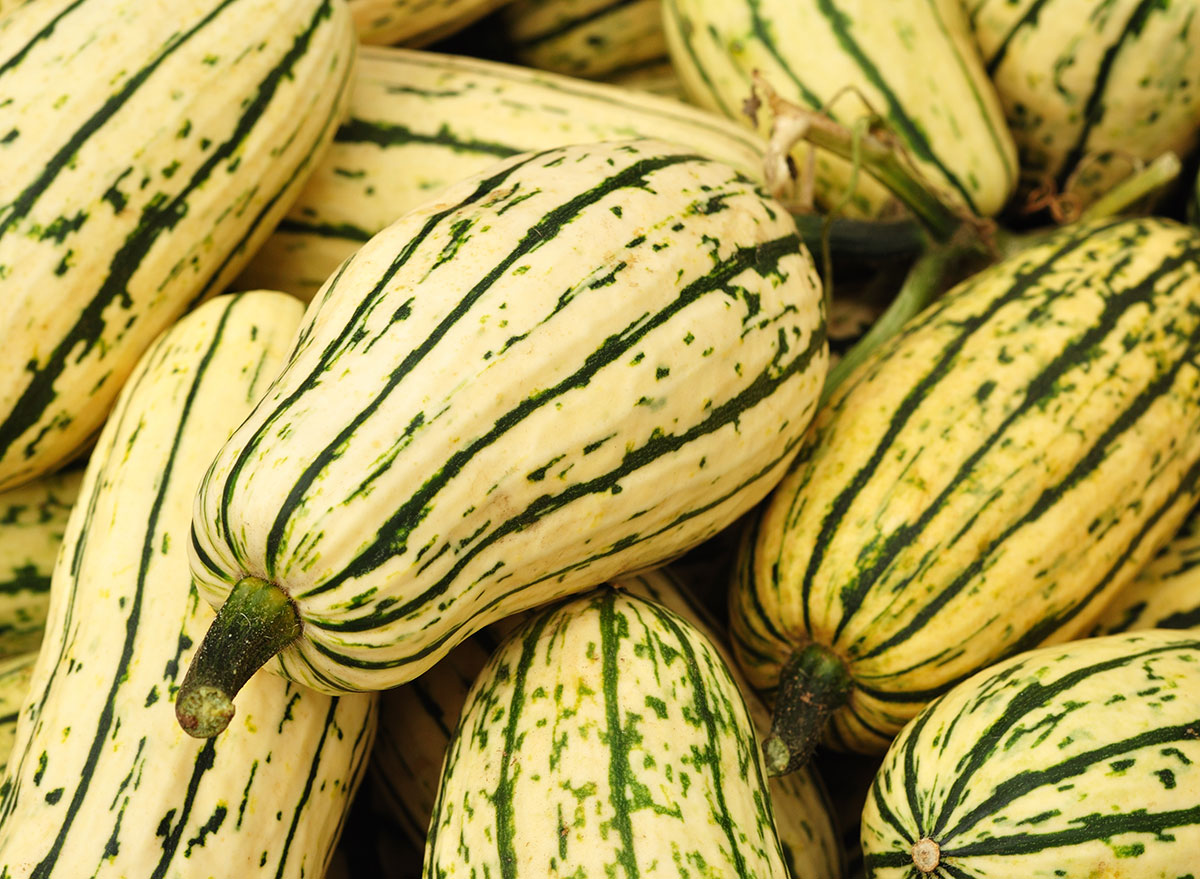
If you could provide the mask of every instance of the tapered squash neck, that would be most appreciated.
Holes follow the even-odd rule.
[[[768,775],[779,776],[797,770],[807,763],[822,737],[832,714],[847,702],[854,684],[844,661],[824,645],[813,643],[793,653],[781,671],[770,732],[762,745]]]
[[[300,617],[291,599],[279,586],[257,577],[248,576],[238,581],[214,619],[190,665],[176,698],[175,713],[180,726],[190,735],[200,738],[211,738],[226,729],[235,712],[233,698],[251,676],[270,659],[299,637],[301,630]]]

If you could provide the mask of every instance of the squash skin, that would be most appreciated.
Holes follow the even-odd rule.
[[[767,133],[772,114],[760,107],[754,123],[746,112],[752,92],[752,72],[759,71],[781,97],[810,109],[824,109],[848,128],[876,114],[929,185],[947,203],[981,216],[995,215],[1006,204],[1016,185],[1016,153],[998,98],[983,69],[959,0],[890,0],[883,8],[874,0],[663,0],[663,20],[669,54],[690,100]],[[851,190],[851,164],[820,150],[816,154],[815,193],[819,207],[857,218],[888,218],[900,209],[884,186],[862,171]],[[803,143],[791,153],[797,170],[807,169],[809,149]]]
[[[235,281],[241,287],[285,290],[309,302],[342,261],[403,214],[429,201],[448,187],[498,161],[526,151],[600,140],[648,137],[678,142],[760,180],[765,144],[755,134],[713,113],[605,85],[495,62],[407,49],[366,47],[361,48],[347,117],[339,128],[329,152],[312,173],[290,211]]]
[[[1144,163],[1169,150],[1184,158],[1194,149],[1200,136],[1200,4],[1194,0],[1166,3],[1119,0],[1103,3],[1080,0],[971,0],[966,6],[973,34],[1001,101],[1020,156],[1022,191],[1050,183],[1069,194],[1076,206],[1085,206]]]
[[[753,685],[773,697],[782,665],[808,644],[822,644],[843,661],[855,685],[824,735],[827,745],[876,754],[925,703],[982,668],[1022,650],[1086,633],[1107,602],[1176,530],[1200,492],[1200,371],[1200,234],[1171,220],[1115,220],[1070,228],[963,283],[910,323],[849,378],[817,416],[809,441],[745,538],[730,601],[735,654]]]
[[[4,288],[0,314],[0,491],[61,467],[93,439],[140,354],[174,319],[227,285],[285,212],[306,176],[331,141],[347,97],[355,52],[350,16],[341,0],[86,0],[41,0],[19,6],[0,19],[0,152],[6,169],[0,188],[0,274]]]
[[[454,187],[382,232],[345,264],[310,307],[291,359],[262,402],[216,458],[197,495],[192,544],[193,577],[214,606],[247,574],[271,581],[294,600],[305,633],[270,665],[305,686],[330,692],[389,688],[416,677],[465,637],[495,619],[665,560],[714,534],[763,497],[784,471],[811,417],[827,361],[823,305],[814,268],[789,216],[735,170],[664,142],[628,141],[569,147],[516,157]],[[673,485],[668,497],[653,486]]]
[[[425,846],[445,755],[470,689],[502,640],[531,615],[527,613],[508,617],[473,635],[417,680],[381,694],[380,726],[368,779],[383,810],[419,849]],[[832,816],[829,795],[816,772],[810,770],[768,780],[775,826],[790,875],[810,879],[840,879],[844,874],[841,844]],[[760,736],[769,726],[769,713],[751,693],[716,634],[716,626],[689,593],[687,584],[668,567],[614,580],[613,587],[627,594],[663,605],[697,628],[723,656]]]
[[[905,879],[919,874],[914,864],[918,844],[941,868],[930,873],[974,876],[1069,877],[1119,876],[1123,879],[1156,879],[1186,875],[1200,847],[1195,791],[1200,787],[1200,744],[1196,732],[1195,692],[1200,685],[1199,643],[1193,633],[1148,630],[1049,646],[1012,657],[958,685],[923,711],[892,744],[872,786],[863,814],[863,846],[866,875],[875,879]]]
[[[189,583],[186,548],[194,490],[211,458],[279,369],[304,309],[283,293],[256,292],[211,299],[165,332],[141,359],[97,442],[54,574],[47,631],[20,714],[11,758],[0,791],[0,864],[9,876],[115,879],[136,876],[209,879],[217,868],[231,875],[298,878],[323,872],[366,763],[377,716],[376,698],[362,695],[333,699],[295,687],[269,674],[258,675],[245,689],[250,701],[220,741],[200,743],[175,726],[171,708],[180,677],[213,613]]]
[[[472,688],[445,762],[422,874],[426,878],[490,875],[645,875],[677,865],[710,871],[710,875],[760,879],[787,876],[751,719],[723,660],[704,636],[667,608],[611,588],[602,589],[538,611],[498,647]]]

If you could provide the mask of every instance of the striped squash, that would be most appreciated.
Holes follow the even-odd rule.
[[[0,658],[36,650],[42,639],[49,597],[51,575],[70,512],[78,496],[83,474],[81,467],[45,476],[0,495]]]
[[[811,437],[744,544],[730,607],[737,658],[755,686],[767,691],[795,682],[801,697],[829,684],[831,694],[808,703],[835,712],[826,740],[840,748],[877,753],[926,702],[975,672],[1014,653],[1085,632],[1108,601],[1177,529],[1200,490],[1200,232],[1167,220],[1137,218],[1070,227],[965,281],[911,322],[848,378],[818,415]],[[794,697],[780,695],[789,728],[819,734],[816,714],[793,711]]]
[[[250,642],[283,650],[272,667],[294,681],[328,692],[390,688],[418,676],[469,634],[492,621],[668,559],[715,534],[760,500],[785,472],[814,410],[828,359],[820,283],[790,216],[735,170],[669,143],[645,140],[575,146],[518,156],[461,183],[378,234],[341,268],[311,304],[291,359],[262,402],[215,459],[198,492],[191,550],[193,575],[209,602],[222,608],[206,654],[179,712],[185,726],[229,712],[239,676],[267,659],[219,646],[246,613],[263,621]],[[241,603],[265,595],[275,618]]]
[[[1181,879],[1194,875],[1200,844],[1200,731],[1196,695],[1200,688],[1200,641],[1184,633],[1150,630],[1042,648],[1016,656],[962,683],[921,713],[894,742],[873,784],[863,815],[863,850],[868,878],[909,879],[913,877],[979,877]]]
[[[1184,156],[1196,146],[1200,132],[1200,1],[1110,0],[969,0],[965,3],[974,33],[1018,147],[1024,187],[1028,189],[1049,179],[1085,205],[1133,170],[1135,164],[1170,150]]]
[[[665,56],[658,59],[653,59],[645,63],[619,70],[605,76],[603,81],[620,87],[671,98],[681,102],[686,101],[686,96],[681,82],[668,58]]]
[[[878,0],[663,0],[664,23],[670,57],[692,101],[750,124],[743,108],[751,93],[751,74],[758,69],[782,97],[812,109],[825,107],[846,125],[876,113],[901,143],[916,166],[946,200],[980,215],[993,215],[1005,205],[1016,183],[1015,149],[996,96],[980,62],[959,0],[888,0],[884,14]],[[820,152],[816,164],[816,195],[823,206],[843,205],[844,214],[873,218],[889,211],[890,197],[882,185],[860,174],[855,190],[847,194],[851,178],[850,164]],[[806,168],[806,147],[794,153],[797,168]],[[770,113],[757,114],[765,130]]]
[[[1194,508],[1178,531],[1138,573],[1136,577],[1118,591],[1114,598],[1106,604],[1093,630],[1092,635],[1109,634],[1148,628],[1186,629],[1200,626],[1200,509]]]
[[[37,656],[36,650],[22,654],[8,656],[0,660],[0,773],[3,773],[12,750],[20,708],[30,689],[33,669]]]
[[[536,614],[501,645],[472,687],[446,759],[425,853],[425,879],[483,876],[636,876],[656,873],[770,879],[786,875],[752,722],[720,653],[690,624],[662,606],[608,587]]]
[[[330,699],[263,673],[248,684],[254,703],[221,741],[197,742],[174,726],[171,708],[179,677],[213,613],[189,583],[186,550],[192,500],[205,466],[279,369],[303,308],[286,294],[261,292],[212,299],[164,333],[140,360],[103,431],[92,456],[53,577],[50,617],[0,794],[0,875],[10,879],[157,877],[294,877],[322,875],[371,744],[377,704],[369,695]]]
[[[444,758],[470,689],[502,639],[529,617],[524,614],[508,617],[476,633],[425,674],[408,684],[382,693],[379,732],[372,758],[372,774],[387,812],[417,845],[424,848]],[[838,879],[843,875],[840,842],[831,815],[828,795],[816,773],[806,771],[768,781],[776,829],[790,875],[807,879]],[[687,587],[668,569],[662,569],[616,580],[612,585],[630,595],[661,604],[681,617],[712,642],[729,667],[757,730],[765,734],[769,721],[768,712],[739,680],[731,660],[721,648],[706,611],[689,595]]]
[[[661,0],[511,0],[499,16],[513,54],[522,64],[567,75],[595,79],[606,78],[666,57],[667,49],[663,32]]]
[[[434,197],[453,184],[501,160],[529,150],[600,140],[651,137],[678,142],[760,179],[764,145],[756,135],[713,114],[667,100],[498,63],[402,49],[368,48],[361,51],[348,120],[340,127],[328,156],[319,164],[287,216],[235,283],[244,288],[282,289],[309,300],[343,260],[398,217]]]
[[[344,4],[336,0],[40,0],[22,5],[0,20],[0,290],[0,490],[14,487],[62,464],[94,435],[140,354],[166,326],[199,300],[225,287],[283,214],[333,135],[347,95],[354,51],[353,32]]]
[[[347,0],[358,38],[362,43],[379,45],[398,44],[415,47],[423,46],[453,34],[506,3],[509,0]]]

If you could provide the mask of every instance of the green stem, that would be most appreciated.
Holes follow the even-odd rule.
[[[911,259],[925,249],[928,241],[919,224],[910,219],[891,221],[878,221],[858,220],[838,217],[831,220],[825,214],[793,213],[792,216],[806,246],[815,254],[820,252],[827,226],[829,248],[834,257],[857,261]]]
[[[902,326],[923,310],[945,289],[950,270],[963,255],[962,251],[952,247],[936,245],[928,250],[913,264],[898,294],[885,311],[872,325],[870,329],[829,372],[822,391],[821,404],[825,403],[842,381],[856,369],[881,345],[899,331]]]
[[[1082,222],[1114,216],[1126,211],[1147,196],[1159,191],[1177,178],[1181,170],[1181,161],[1174,152],[1168,151],[1155,159],[1143,168],[1123,180],[1082,211],[1078,219]]]
[[[935,191],[902,156],[898,145],[862,129],[852,130],[826,115],[781,98],[764,78],[756,73],[754,80],[756,89],[763,92],[773,114],[771,136],[769,140],[764,170],[768,186],[772,191],[779,192],[787,175],[785,158],[800,139],[847,160],[856,171],[860,166],[883,184],[917,219],[936,241],[950,241],[964,225],[980,228],[987,227],[990,223],[967,212],[954,209],[942,201]]]
[[[270,659],[300,636],[301,626],[297,610],[288,595],[278,586],[260,578],[249,576],[239,580],[218,612],[193,659],[177,695],[175,709],[178,722],[187,733],[198,738],[211,738],[225,729],[235,713],[232,699],[252,675]]]
[[[811,643],[805,647],[793,653],[783,667],[777,692],[771,730],[762,744],[768,775],[779,776],[797,770],[807,763],[820,740],[833,713],[848,701],[854,683],[844,662],[828,648],[821,644]]]

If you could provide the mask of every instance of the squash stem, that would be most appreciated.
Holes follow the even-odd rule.
[[[853,686],[853,682],[845,663],[826,646],[815,643],[811,643],[790,655],[781,672],[771,729],[762,746],[768,775],[778,776],[793,772],[806,764],[815,750],[833,713],[847,702]]]
[[[927,248],[927,239],[919,225],[913,220],[878,221],[860,220],[839,217],[831,219],[825,215],[812,213],[791,213],[805,245],[815,254],[820,253],[827,244],[834,257],[857,261],[866,260],[910,260]]]
[[[826,115],[781,98],[764,78],[756,73],[754,79],[755,88],[763,91],[773,115],[771,133],[765,158],[764,172],[769,189],[778,194],[790,176],[786,159],[794,145],[801,140],[848,160],[861,162],[863,168],[884,185],[912,214],[936,241],[948,241],[960,234],[963,226],[975,228],[981,238],[994,224],[967,211],[954,209],[941,200],[934,189],[903,157],[896,143],[869,132],[857,134]]]
[[[271,658],[299,637],[301,630],[299,615],[291,599],[279,586],[257,577],[247,576],[238,581],[217,614],[192,660],[176,698],[175,709],[177,720],[186,733],[198,738],[211,738],[227,727],[235,712],[233,698],[251,676]]]
[[[964,255],[959,249],[935,244],[912,265],[899,292],[884,312],[872,325],[870,329],[830,370],[823,388],[820,403],[824,404],[838,386],[880,346],[898,332],[902,326],[922,311],[949,286],[949,274],[953,266]]]
[[[1084,222],[1118,215],[1135,206],[1146,197],[1163,189],[1177,178],[1181,170],[1181,161],[1174,152],[1166,151],[1143,168],[1122,180],[1081,212],[1079,220]]]

